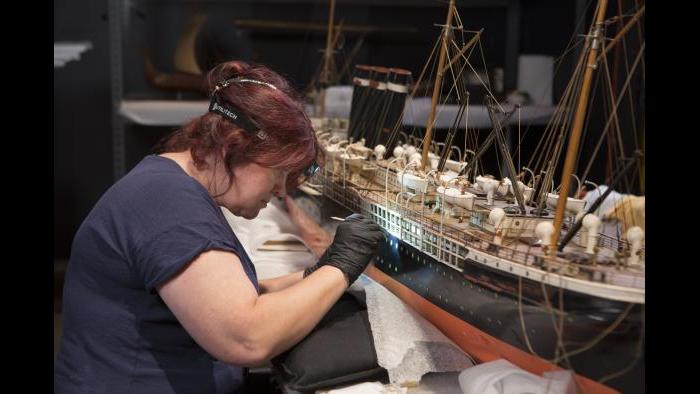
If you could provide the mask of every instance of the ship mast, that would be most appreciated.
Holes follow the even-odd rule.
[[[572,130],[568,145],[562,174],[561,187],[557,203],[554,221],[554,232],[551,241],[551,253],[555,256],[560,235],[573,169],[578,149],[587,107],[593,70],[596,68],[597,54],[602,41],[602,29],[605,13],[607,6],[607,0],[600,0],[597,11],[596,22],[592,30],[592,34],[587,64],[584,74],[581,94],[578,99]]]
[[[330,77],[330,64],[332,56],[334,14],[335,6],[335,0],[330,0],[330,7],[326,40],[326,45],[324,53],[324,61],[320,81],[319,104],[319,117],[325,117],[325,100],[326,88],[329,83]]]
[[[440,96],[442,80],[444,75],[444,67],[447,55],[447,49],[449,42],[449,38],[451,31],[451,24],[453,16],[455,4],[455,0],[450,0],[448,8],[447,20],[443,30],[442,44],[440,52],[437,70],[438,70],[434,86],[431,103],[431,108],[426,127],[426,134],[423,141],[422,156],[420,169],[424,170],[428,161],[428,155],[432,139],[433,127],[435,116],[437,102]]]

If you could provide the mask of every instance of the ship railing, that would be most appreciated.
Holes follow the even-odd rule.
[[[382,214],[372,210],[369,206],[361,208],[360,197],[357,191],[353,190],[350,184],[346,183],[345,187],[339,186],[336,181],[325,182],[330,186],[326,193],[330,197],[353,211],[365,213],[377,221],[380,225],[420,250],[438,259],[457,262],[468,254],[468,249],[473,248],[483,252],[512,260],[529,266],[537,259],[530,251],[530,247],[524,252],[507,246],[495,244],[488,238],[440,223],[425,217],[425,212],[420,212],[413,209],[407,204],[402,204],[390,199],[386,200],[374,193],[363,193],[363,197],[376,206],[384,205],[386,209]],[[420,227],[420,232],[416,234],[416,227]],[[458,245],[454,249],[451,244]]]
[[[598,248],[603,248],[611,250],[617,252],[628,252],[631,246],[629,241],[616,237],[611,236],[607,234],[599,233],[597,239],[596,244]],[[574,237],[574,241],[578,244],[584,244],[582,241],[582,237],[586,237],[586,235],[579,232]],[[640,258],[644,261],[645,253],[645,249],[643,246],[640,251]]]
[[[420,204],[423,210],[419,211],[411,208],[410,204],[385,199],[383,195],[377,193],[357,191],[352,184],[346,183],[345,187],[327,177],[323,177],[324,193],[329,197],[344,206],[356,212],[360,212],[371,217],[389,232],[425,253],[447,264],[461,268],[463,259],[468,256],[470,248],[484,253],[528,266],[532,265],[544,257],[541,248],[530,243],[522,243],[520,248],[510,247],[514,244],[513,239],[506,239],[496,243],[494,235],[457,228],[452,225],[426,217],[425,206]],[[590,279],[604,282],[609,280],[610,272],[586,265],[580,265],[580,268],[591,272]],[[601,234],[597,243],[607,247],[626,246],[626,242]],[[643,287],[644,277],[629,276],[630,285]],[[578,265],[561,259],[562,263]]]

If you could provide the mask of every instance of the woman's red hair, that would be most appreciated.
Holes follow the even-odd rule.
[[[305,114],[301,97],[282,76],[262,65],[252,65],[239,61],[232,61],[218,65],[208,73],[207,80],[210,92],[222,81],[237,77],[261,81],[274,85],[276,90],[261,84],[240,82],[231,84],[217,92],[218,100],[231,104],[240,110],[262,130],[267,134],[267,138],[261,139],[251,134],[219,114],[207,113],[193,119],[181,128],[165,138],[156,149],[157,153],[178,152],[190,149],[194,163],[199,169],[207,166],[206,157],[222,158],[228,173],[232,178],[234,166],[252,162],[265,167],[282,169],[289,172],[287,190],[296,188],[298,175],[319,156],[319,145],[309,119]]]

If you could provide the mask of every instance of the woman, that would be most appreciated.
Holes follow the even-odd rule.
[[[299,98],[282,77],[265,67],[230,61],[215,67],[207,77],[213,93],[209,112],[193,120],[162,142],[159,155],[148,156],[103,195],[76,233],[66,274],[63,303],[63,335],[55,366],[55,392],[228,393],[237,391],[243,383],[243,367],[261,364],[287,349],[306,336],[366,266],[383,235],[376,223],[354,214],[339,226],[334,240],[316,264],[303,272],[258,282],[253,265],[223,215],[220,206],[251,220],[274,197],[281,197],[315,171],[318,145]]]

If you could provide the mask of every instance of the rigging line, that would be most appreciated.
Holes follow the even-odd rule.
[[[467,60],[465,60],[466,64],[469,65],[469,66],[476,76],[479,81],[486,90],[488,94],[495,102],[497,106],[498,106],[502,113],[506,113],[508,111],[505,111],[501,105],[495,97],[489,88],[484,82],[478,74],[478,73],[474,68],[471,63]]]
[[[462,57],[464,61],[466,61],[470,58],[472,53],[474,49],[474,45],[469,48],[469,54],[466,56],[464,56],[464,53],[459,53],[461,50],[457,44],[453,39],[452,42],[458,50],[459,50],[457,55],[456,55],[450,63],[450,65],[455,62],[458,62],[460,56]],[[462,67],[460,70],[464,69],[466,65],[462,65]],[[464,71],[460,71],[460,75]],[[446,69],[448,67],[446,67],[442,69]]]
[[[537,166],[533,168],[539,174],[545,174],[540,185],[542,186],[536,196],[537,201],[549,191],[551,182],[550,177],[552,167],[552,163],[554,160],[554,156],[556,152],[556,148],[557,140],[562,139],[561,135],[562,131],[558,128],[554,129],[545,152],[538,160]],[[542,161],[540,165],[539,159]]]
[[[547,194],[547,190],[550,184],[553,184],[555,173],[555,169],[559,159],[564,143],[564,138],[566,134],[564,128],[560,128],[557,141],[553,141],[553,151],[548,161],[545,165],[545,174],[544,181],[541,188],[539,197],[541,200],[540,204],[542,209],[546,202]]]
[[[462,152],[463,156],[457,159],[458,163],[466,162],[467,148],[467,143],[469,128],[469,114],[470,94],[465,85],[464,89],[466,97],[465,119],[464,128],[463,142],[464,144]],[[464,43],[465,41],[465,30],[460,30],[461,38],[461,42]],[[473,50],[473,44],[470,49],[468,57],[470,57]],[[460,18],[460,24],[462,23]]]
[[[413,100],[416,94],[421,87],[421,83],[429,66],[432,66],[430,72],[427,74],[431,76],[435,68],[435,64],[436,60],[434,55],[437,48],[441,40],[441,35],[436,41],[432,51],[425,64],[417,82],[416,83],[413,90],[409,96],[409,100],[411,104],[411,111],[413,122],[410,131],[410,135],[414,135],[418,128],[416,120],[416,115],[413,106],[414,102]],[[428,91],[428,87],[426,82],[425,87],[424,96]],[[408,143],[408,141],[404,141],[404,143]],[[418,146],[422,145],[422,143]]]
[[[457,51],[456,55],[450,58],[452,59],[447,66],[444,66],[442,70],[443,72],[450,66],[455,62],[459,60],[460,56],[464,58],[464,54],[467,50],[471,51],[468,57],[470,57],[473,50],[475,46],[474,45],[475,41],[479,38],[483,29],[476,34],[469,42],[465,44],[461,47],[457,44],[455,40],[451,40],[455,47],[456,47]],[[464,42],[464,34],[462,34],[462,42]]]
[[[574,26],[574,31],[569,38],[569,42],[566,43],[566,48],[570,50],[565,50],[564,54],[563,54],[554,60],[555,63],[560,60],[563,60],[564,55],[572,49],[579,45],[581,39],[582,41],[584,37],[579,37],[579,42],[572,45],[571,43],[577,37],[576,33],[579,29],[586,21],[586,14],[587,14],[586,10],[588,10],[593,2],[593,0],[588,0],[588,4],[583,7],[583,11],[585,11],[581,13],[581,16],[576,23],[576,26]],[[559,69],[560,64],[554,69],[554,75],[556,76]]]
[[[606,133],[608,137],[608,150],[611,154],[612,158],[617,158],[619,154],[623,160],[624,158],[624,150],[621,137],[619,118],[616,111],[609,111],[604,114],[607,120],[609,116],[612,120],[612,128]],[[606,99],[605,106],[606,112],[616,100],[614,89],[610,75],[609,69],[609,65],[607,61],[607,56],[602,59],[604,73],[602,74],[606,79],[608,91],[607,90],[608,95],[604,95],[604,99]],[[624,91],[619,93],[624,94]]]
[[[592,128],[591,123],[591,119],[593,112],[594,104],[596,100],[597,95],[597,91],[601,84],[601,79],[603,79],[602,73],[598,73],[595,78],[591,92],[589,96],[590,97],[590,101],[588,105],[589,110],[586,114],[582,128],[583,132],[581,138],[584,143],[580,144],[577,150],[577,154],[576,159],[574,166],[574,174],[576,169],[578,169],[579,164],[579,160],[584,147],[587,135],[590,128]],[[607,100],[602,106],[606,111],[608,107],[607,102],[608,97],[603,94],[603,100]]]
[[[623,313],[621,313],[611,325],[607,327],[599,334],[587,344],[568,353],[567,355],[571,357],[591,349],[617,328],[622,321],[628,316],[635,304],[629,303]]]
[[[410,97],[413,98],[417,92],[420,86],[426,71],[428,67],[431,63],[431,59],[433,59],[436,50],[441,40],[441,35],[436,41],[431,52],[426,61],[412,92],[410,93]]]
[[[553,64],[555,65],[555,69],[553,75],[554,76],[556,76],[559,69],[562,67],[563,61],[567,54],[575,49],[580,46],[584,39],[583,37],[579,37],[570,47],[565,48],[565,50],[562,54],[557,57],[553,59]]]
[[[499,174],[498,178],[500,179],[504,178],[503,173],[501,170],[501,160],[498,147],[495,147],[495,151],[497,167],[498,174]],[[491,131],[494,132],[495,132],[495,128],[498,127],[494,125],[494,130]]]
[[[452,61],[457,61],[461,56],[465,61],[470,59],[475,48],[477,46],[472,44],[472,40],[480,38],[481,37],[480,33],[475,36],[471,38],[473,39],[471,40],[461,48],[453,41],[453,42],[458,50],[457,52],[459,56],[455,56],[455,59]],[[462,52],[463,49],[468,46],[469,52],[465,57],[464,54],[466,51]],[[486,65],[484,62],[484,67],[486,67]]]
[[[464,71],[465,66],[463,65],[457,77],[452,76],[454,77],[453,83],[444,100],[442,103],[439,103],[440,107],[437,112],[433,121],[433,128],[439,116],[445,108],[446,104],[449,99],[450,95],[454,88],[458,93],[459,89],[456,85],[457,79],[461,77]],[[442,85],[439,90],[442,91]],[[459,99],[459,95],[457,92],[458,97]],[[444,78],[443,81],[444,84]]]
[[[557,126],[567,109],[568,101],[570,94],[572,82],[570,81],[568,86],[562,98],[556,107],[553,114],[545,128],[545,130],[539,140],[532,155],[528,161],[527,166],[538,171],[542,158],[546,156],[550,146],[550,142],[556,132]],[[533,161],[536,160],[536,163],[533,168]]]
[[[461,38],[461,42],[464,43],[465,41],[465,31],[464,29],[460,29]],[[463,26],[463,22],[462,24],[461,18],[455,8],[455,14],[457,17],[459,21],[459,25],[462,26]]]
[[[466,106],[466,102],[461,102],[459,107],[457,116],[456,116],[452,127],[448,131],[446,136],[444,149],[443,152],[438,152],[440,156],[438,164],[438,172],[442,172],[446,161],[449,157],[452,151],[451,148],[460,123]]]
[[[561,132],[562,125],[570,112],[570,108],[575,98],[575,93],[580,83],[583,66],[583,62],[579,62],[580,67],[576,69],[568,84],[564,95],[558,106],[553,118],[547,126],[550,132],[549,137],[551,138]],[[543,150],[543,157],[551,156],[549,155],[552,148],[551,139],[549,143]],[[539,167],[539,163],[538,165],[535,167]]]
[[[454,70],[452,66],[452,61],[448,64],[450,72],[452,76],[452,82],[458,101],[462,101],[459,93],[459,89],[456,85],[457,81],[457,77],[455,77],[454,72]],[[449,45],[445,44],[445,51],[447,55],[447,59],[450,59],[449,50]],[[448,97],[451,92],[452,87],[448,93]],[[449,40],[453,43],[454,43],[454,40]],[[437,71],[440,72],[440,70]]]
[[[464,69],[469,62],[469,57],[471,57],[471,55],[474,49],[473,45],[469,50],[469,54],[465,57],[461,50],[457,44],[454,40],[451,40],[451,41],[459,51],[457,51],[461,53],[458,53],[459,56],[455,56],[453,61],[449,63],[450,67],[459,57],[460,55],[463,59],[464,58],[465,63],[460,70],[457,77],[461,77],[461,76],[464,71]],[[470,67],[481,83],[488,91],[488,88],[483,82],[479,76],[479,73],[476,72],[473,67],[469,64]],[[504,113],[506,111],[505,110],[499,105],[499,106]],[[484,61],[484,66],[485,68],[486,64]],[[497,103],[497,101],[494,96],[494,99]],[[493,94],[491,94],[491,97],[493,97]],[[451,89],[450,92],[452,91]],[[448,94],[449,96],[449,91]]]
[[[490,78],[488,72],[488,68],[486,67],[486,63],[483,49],[481,41],[481,37],[479,35],[478,43],[479,47],[479,51],[481,55],[482,61],[483,66],[484,64],[484,71],[486,75],[486,82],[488,87],[489,93],[491,87],[490,82]],[[505,112],[502,107],[501,111]],[[498,102],[497,99],[496,102]]]
[[[546,183],[545,183],[539,193],[544,193],[545,188],[549,181],[553,180],[554,176],[554,168],[557,166],[565,140],[563,138],[565,134],[564,126],[568,126],[568,124],[571,120],[573,114],[569,114],[567,121],[560,129],[560,135],[557,143],[556,143],[554,152],[547,166],[547,174],[545,178]],[[583,67],[582,60],[587,55],[591,45],[590,34],[586,38],[586,43],[584,47],[584,50],[581,54],[580,59],[581,70],[577,69],[577,72],[582,73]],[[589,32],[595,28],[595,19],[589,28]],[[597,3],[596,9],[596,13],[601,5]],[[544,197],[540,205],[544,204],[545,200]],[[582,76],[578,76],[574,76],[582,80]],[[579,87],[582,82],[578,82]],[[542,194],[543,198],[544,194]]]
[[[603,140],[603,137],[605,137],[607,130],[611,123],[611,118],[609,118],[598,141],[598,143],[594,151],[593,155],[597,154],[597,152],[602,144]],[[632,73],[639,64],[641,58],[645,48],[645,44],[643,43],[632,67]],[[613,111],[617,111],[617,107],[618,107],[622,99],[626,95],[622,94],[617,97],[617,98],[615,103],[613,107]],[[624,91],[625,86],[629,84],[631,80],[631,74],[627,76],[624,86],[622,90]],[[584,173],[584,177],[582,179],[586,178],[588,173],[590,169],[590,164]]]
[[[615,143],[613,133],[609,132],[607,135],[607,152],[605,172],[605,177],[612,176],[612,164],[616,156],[615,151]],[[615,78],[611,84],[615,86],[619,86],[618,79],[619,71],[618,73],[619,61],[619,48],[614,51],[615,60],[613,65],[614,69],[613,74]],[[611,87],[610,97],[612,95],[612,102],[609,103],[611,107],[615,99],[614,92]],[[604,50],[609,50],[609,46],[605,46],[605,39],[601,44]],[[607,119],[608,114],[607,111],[604,115],[604,119]],[[607,59],[607,55],[601,58],[603,59]],[[607,63],[600,62],[607,66]],[[608,98],[604,96],[604,98]]]
[[[344,75],[349,74],[349,70],[353,59],[354,59],[364,43],[366,37],[366,33],[363,33],[357,40],[355,44],[348,55],[347,54],[346,60],[344,64],[339,73],[339,79]]]
[[[602,51],[598,58],[606,55],[609,49],[615,46],[620,39],[622,39],[624,44],[624,38],[628,30],[634,25],[640,26],[638,22],[645,10],[645,6],[643,6],[636,11],[633,18],[626,23],[623,27],[619,29],[614,38],[609,39],[608,48],[604,51]],[[619,24],[623,23],[621,17],[619,20]],[[640,41],[641,43],[641,36]],[[620,3],[617,4],[620,5]]]
[[[453,11],[453,15],[456,21],[457,21],[457,26],[461,29],[459,30],[463,29],[463,24],[457,8],[456,3],[455,4],[453,7],[454,9]]]
[[[429,126],[427,124],[426,127],[426,133],[428,127],[434,127],[434,125],[443,109],[444,108],[440,108],[436,113],[433,120],[433,124]],[[429,75],[433,75],[438,65],[438,59],[435,59],[432,63],[432,65],[431,70]],[[425,138],[423,138],[417,147],[418,149],[422,148]],[[442,86],[439,87],[439,92],[443,91],[442,90]],[[426,94],[429,91],[427,85],[426,87]],[[432,141],[428,141],[426,142],[432,144]],[[438,42],[442,44],[442,39]],[[439,95],[438,98],[438,104],[440,104],[439,101]],[[437,81],[433,80],[433,84]]]
[[[555,315],[560,315],[564,313],[562,310],[557,310],[553,307],[548,294],[544,281],[541,281],[540,284],[541,290],[545,301],[544,305],[550,318],[551,322],[557,338],[557,341],[555,351],[555,357],[551,359],[547,359],[547,361],[558,364],[559,357],[560,345],[563,346],[563,341],[561,340],[563,336],[561,329],[555,320]],[[549,270],[546,275],[549,275]],[[568,361],[568,357],[566,360]]]
[[[637,23],[636,26],[637,34],[637,38],[640,43],[645,41],[643,35],[642,31],[642,27],[640,23]],[[645,80],[645,63],[643,59],[641,65],[641,70],[642,88],[644,88]]]
[[[462,161],[466,162],[467,146],[468,130],[469,108],[470,96],[468,92],[467,91],[466,98],[466,105],[465,112],[466,110],[465,121],[465,127],[464,142],[463,157],[459,158],[458,159],[457,161],[461,163]]]
[[[464,85],[464,80],[463,75],[467,64],[463,64],[458,72],[456,78],[452,72],[453,78],[453,86],[448,92],[447,96],[449,97],[453,89],[453,88],[458,92],[459,92],[459,88],[456,84],[458,83],[457,82],[461,80]],[[466,91],[466,88],[462,90]],[[450,69],[452,69],[451,67],[450,65]],[[458,97],[459,99],[459,95],[458,93]]]
[[[555,353],[555,357],[552,361],[560,360],[560,355],[564,355],[563,359],[567,363],[568,369],[572,369],[571,363],[566,356],[566,351],[563,340],[563,319],[565,315],[563,308],[563,295],[562,282],[563,278],[561,274],[556,275],[560,280],[559,286],[557,286],[559,297],[559,310],[554,310],[547,294],[545,283],[541,282],[542,291],[546,302],[546,306],[550,315],[554,329],[557,335]],[[557,315],[559,324],[554,321],[555,315]],[[559,365],[559,361],[555,362]]]
[[[617,377],[623,375],[631,370],[641,357],[642,347],[643,342],[644,344],[645,332],[645,308],[641,307],[641,331],[640,335],[635,351],[635,355],[629,365],[622,369],[613,373],[607,375],[598,379],[598,382],[603,383],[609,380]]]
[[[609,114],[613,119],[613,130],[612,134],[616,137],[616,141],[618,144],[619,154],[623,160],[625,158],[624,151],[624,146],[622,138],[617,108]],[[609,65],[607,61],[607,56],[602,58],[604,66],[603,68],[605,72],[606,79],[608,83],[610,98],[614,100],[615,96],[614,88],[612,85],[612,80],[610,74]],[[626,52],[622,55],[625,59],[625,63],[628,65],[626,57],[627,56]],[[618,94],[622,95],[626,92],[622,91]],[[623,50],[625,41],[623,37]],[[631,97],[631,90],[629,93],[629,97]],[[627,69],[628,74],[630,69]],[[628,101],[632,104],[631,100]],[[602,45],[605,45],[604,41]]]
[[[518,146],[517,150],[518,158],[518,167],[517,171],[522,171],[521,166],[521,142],[522,144],[521,135],[521,108],[522,107],[518,106]]]
[[[560,285],[558,290],[559,296],[559,304],[560,308],[559,319],[559,331],[561,335],[557,338],[558,340],[558,348],[561,348],[562,352],[563,359],[568,367],[569,369],[573,369],[572,365],[567,355],[566,349],[563,338],[564,338],[564,309],[563,288],[561,287],[563,284],[563,278],[564,277],[560,276]]]
[[[555,170],[558,165],[561,154],[563,150],[566,139],[568,136],[572,120],[574,116],[574,111],[565,111],[563,121],[559,126],[558,139],[554,144],[553,151],[550,156],[551,160],[547,168],[548,175],[547,178],[548,184],[555,178]],[[583,82],[583,63],[581,71],[578,73],[574,82],[571,99],[575,100],[580,92]]]
[[[547,144],[543,141],[550,139],[554,134],[557,127],[557,123],[561,121],[561,119],[566,111],[569,111],[569,106],[571,102],[575,85],[578,77],[582,72],[584,61],[584,57],[580,56],[575,68],[572,76],[569,80],[560,100],[556,107],[553,115],[546,127],[542,137],[541,137],[535,150],[529,161],[527,166],[535,171],[539,171],[541,159],[539,152],[540,147],[542,146],[542,157],[546,156],[546,150],[543,144]],[[537,162],[533,168],[532,163],[537,158]]]
[[[546,358],[536,353],[530,342],[527,332],[525,324],[523,312],[522,297],[522,277],[518,275],[518,309],[520,320],[519,318],[523,337],[525,340],[526,345],[531,354],[543,359],[547,360]]]
[[[631,87],[628,84],[628,88],[627,86],[629,100],[628,101],[630,108],[630,119],[632,127],[632,132],[635,137],[633,139],[635,146],[635,150],[638,150],[637,134],[636,119],[632,97]],[[628,74],[630,73],[629,63],[629,59],[627,45],[627,40],[625,36],[622,37],[623,57],[625,69]],[[639,11],[641,13],[645,6]]]

